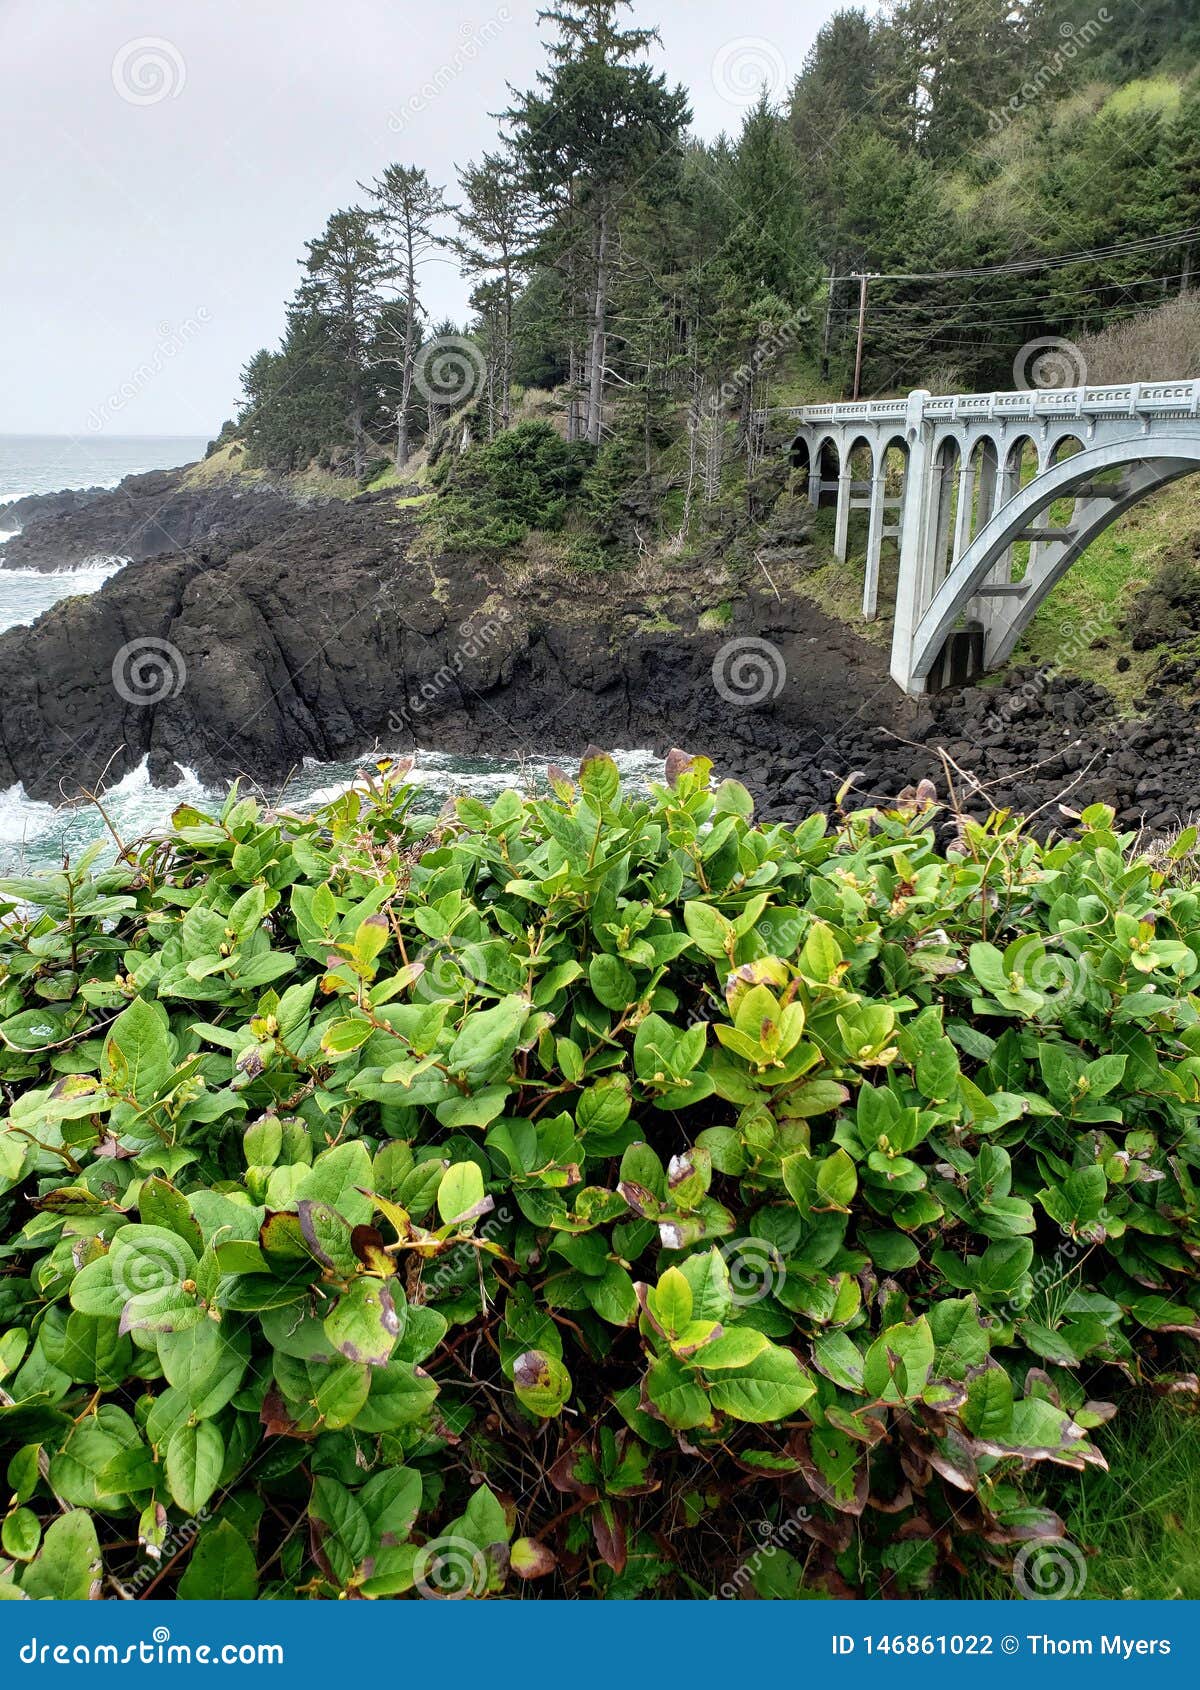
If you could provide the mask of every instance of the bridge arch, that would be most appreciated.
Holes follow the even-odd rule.
[[[1200,436],[1161,433],[1151,443],[1139,439],[1090,447],[1052,464],[1002,501],[940,584],[913,631],[906,674],[892,673],[909,692],[926,691],[931,673],[959,619],[971,606],[984,629],[984,667],[993,667],[1006,659],[1044,598],[1098,534],[1138,502],[1174,480],[1200,470]],[[1031,539],[1031,558],[1022,582],[988,581],[994,568],[1022,538]],[[1062,531],[1039,528],[1037,520],[1061,499],[1074,495],[1071,521]],[[1110,483],[1099,479],[1114,469],[1129,472]]]

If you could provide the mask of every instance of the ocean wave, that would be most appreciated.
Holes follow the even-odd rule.
[[[132,561],[131,557],[96,553],[74,565],[65,565],[54,569],[44,570],[26,566],[16,566],[0,571],[0,581],[76,579],[82,575],[99,575],[106,579]]]
[[[43,497],[59,493],[116,489],[127,475],[147,473],[144,469],[123,470],[121,475],[104,479],[91,480],[77,485],[64,485],[55,480],[42,488],[32,488],[0,493],[0,507],[28,498]]]
[[[85,801],[55,805],[29,798],[20,784],[0,792],[0,870],[54,868],[64,852],[76,857],[93,839],[111,835],[95,806]],[[130,842],[165,828],[173,811],[183,802],[211,812],[219,808],[226,790],[207,786],[191,768],[181,767],[181,781],[171,788],[157,788],[150,781],[146,759],[105,792],[103,806],[122,842]],[[491,801],[506,787],[535,790],[545,787],[548,758],[541,756],[518,761],[494,758],[465,758],[438,752],[417,752],[411,779],[427,791],[433,808],[452,796],[472,796]],[[278,796],[247,781],[243,790],[295,813],[306,814],[336,799],[362,779],[376,761],[394,753],[379,752],[341,763],[320,763],[306,758],[301,772]],[[613,754],[625,780],[635,787],[661,775],[661,758],[646,750],[616,750]]]
[[[57,805],[29,798],[21,782],[0,792],[0,847],[26,846],[34,850],[42,867],[44,855],[35,848],[54,840],[60,849],[75,853],[108,830],[96,806],[86,799],[67,800]],[[148,760],[144,759],[104,793],[104,806],[123,842],[131,840],[165,825],[172,811],[182,802],[205,803],[215,796],[189,767],[181,768],[181,781],[171,789],[156,788],[149,779]]]

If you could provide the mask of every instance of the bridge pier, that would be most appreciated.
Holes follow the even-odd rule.
[[[868,537],[862,611],[865,620],[874,620],[878,611],[878,588],[882,543],[884,535],[886,504],[886,471],[884,463],[878,463],[872,478],[869,504]]]
[[[835,519],[834,555],[841,563],[846,561],[848,549],[848,529],[852,498],[852,477],[848,457],[841,463],[837,486],[837,499]]]
[[[952,565],[956,565],[970,542],[972,529],[975,473],[970,457],[965,454],[960,460],[958,480],[958,498],[952,559]]]

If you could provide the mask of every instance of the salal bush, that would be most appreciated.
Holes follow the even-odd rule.
[[[404,767],[386,767],[311,818],[268,812],[234,792],[216,817],[181,808],[170,831],[106,868],[86,859],[51,876],[3,882],[0,1406],[8,1485],[0,1590],[5,1597],[679,1595],[918,1590],[1064,1526],[1040,1500],[1045,1464],[1104,1465],[1095,1437],[1113,1381],[1186,1390],[1197,1323],[1198,895],[1129,853],[1106,808],[1086,811],[1077,837],[1045,846],[1007,817],[962,824],[944,855],[932,811],[867,812],[759,828],[747,791],[679,753],[648,796],[623,794],[612,759],[590,751],[575,780],[427,815]]]

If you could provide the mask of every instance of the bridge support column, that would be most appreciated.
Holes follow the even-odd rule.
[[[969,456],[964,456],[961,462],[958,479],[958,500],[956,516],[952,558],[953,564],[957,562],[970,543],[972,526],[975,473]]]
[[[911,672],[913,637],[926,605],[926,519],[928,507],[927,492],[931,466],[931,443],[923,419],[924,402],[929,396],[927,391],[919,390],[910,394],[905,420],[908,451],[900,536],[900,558],[890,668],[892,677],[904,692],[924,690],[924,682],[914,688]]]
[[[852,479],[848,462],[842,466],[837,483],[837,503],[836,507],[834,553],[838,561],[845,562],[848,554],[848,530],[852,493]]]
[[[865,620],[873,620],[877,616],[879,572],[885,513],[886,481],[885,471],[882,467],[873,475],[870,492],[868,538],[862,612]]]

